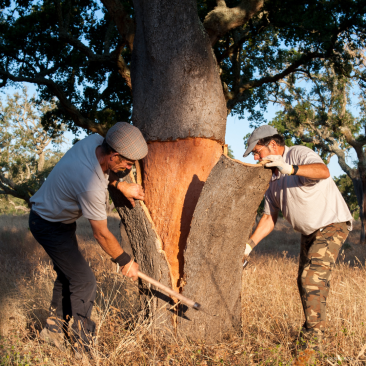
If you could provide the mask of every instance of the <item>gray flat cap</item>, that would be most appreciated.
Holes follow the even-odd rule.
[[[267,125],[263,125],[255,129],[249,138],[247,144],[248,146],[243,156],[244,157],[248,156],[256,145],[260,139],[272,136],[278,134],[278,133],[277,129],[271,126]]]
[[[107,143],[117,152],[123,156],[131,160],[139,160],[143,158],[147,155],[148,151],[147,144],[140,130],[136,127],[128,123],[124,122],[117,122],[114,126],[109,129],[107,133],[105,138]]]

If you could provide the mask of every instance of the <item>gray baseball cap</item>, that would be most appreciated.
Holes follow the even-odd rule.
[[[148,151],[147,144],[140,130],[136,127],[126,122],[117,122],[114,126],[109,129],[107,133],[105,138],[107,143],[116,151],[123,156],[131,160],[139,160],[143,158],[147,155]]]
[[[247,145],[248,146],[243,156],[243,157],[247,157],[252,151],[260,139],[272,136],[278,134],[278,133],[277,129],[271,126],[267,125],[263,125],[255,129],[251,135],[248,140]]]

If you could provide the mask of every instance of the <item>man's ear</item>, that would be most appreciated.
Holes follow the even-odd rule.
[[[113,161],[114,159],[118,154],[112,152],[110,156],[110,160]]]
[[[272,140],[269,145],[274,153],[277,153],[278,151],[278,146],[274,140]]]

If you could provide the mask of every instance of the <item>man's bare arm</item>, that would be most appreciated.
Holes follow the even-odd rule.
[[[133,207],[135,207],[135,199],[140,200],[144,200],[145,196],[142,186],[135,183],[129,183],[124,181],[122,182],[118,182],[117,188],[130,202]],[[115,186],[117,182],[117,180],[111,180],[110,179],[109,184]]]
[[[272,232],[276,223],[278,215],[277,214],[271,215],[263,214],[262,218],[261,218],[255,231],[251,237],[249,238],[254,242],[254,246],[258,244],[262,239]]]
[[[316,180],[319,179],[326,179],[331,176],[328,168],[325,164],[321,163],[313,163],[315,164],[311,164],[298,166],[299,168],[296,174],[298,176],[302,176],[307,178]]]
[[[243,260],[243,264],[248,257],[254,247],[265,237],[272,231],[274,227],[277,220],[277,214],[273,215],[269,215],[263,214],[263,215],[255,231],[246,244]]]
[[[107,224],[107,220],[89,220],[93,231],[93,235],[100,245],[105,252],[110,255],[113,259],[117,258],[124,252],[114,235],[109,231]],[[126,275],[134,280],[138,280],[137,279],[138,264],[132,261],[125,265],[122,270],[122,274]]]

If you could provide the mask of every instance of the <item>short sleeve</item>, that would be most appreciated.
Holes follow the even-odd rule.
[[[304,146],[297,146],[299,147],[294,147],[291,152],[292,153],[294,154],[293,161],[294,159],[294,164],[301,165],[313,164],[320,163],[324,164],[324,163],[320,156],[315,152],[309,148]]]
[[[88,219],[95,220],[103,220],[107,219],[106,206],[106,193],[101,190],[96,191],[91,191],[81,192],[78,196],[78,201],[80,205],[82,212],[83,216]]]
[[[294,164],[299,165],[318,164],[320,163],[325,165],[323,161],[319,155],[315,152],[309,148],[304,146],[295,146],[290,152],[294,154],[293,157]],[[301,185],[310,187],[313,186],[319,182],[319,179],[314,179],[306,178],[298,175],[298,180]]]
[[[267,215],[274,215],[278,213],[279,209],[280,208],[276,206],[270,198],[269,195],[268,190],[265,195],[264,211],[263,213]]]

